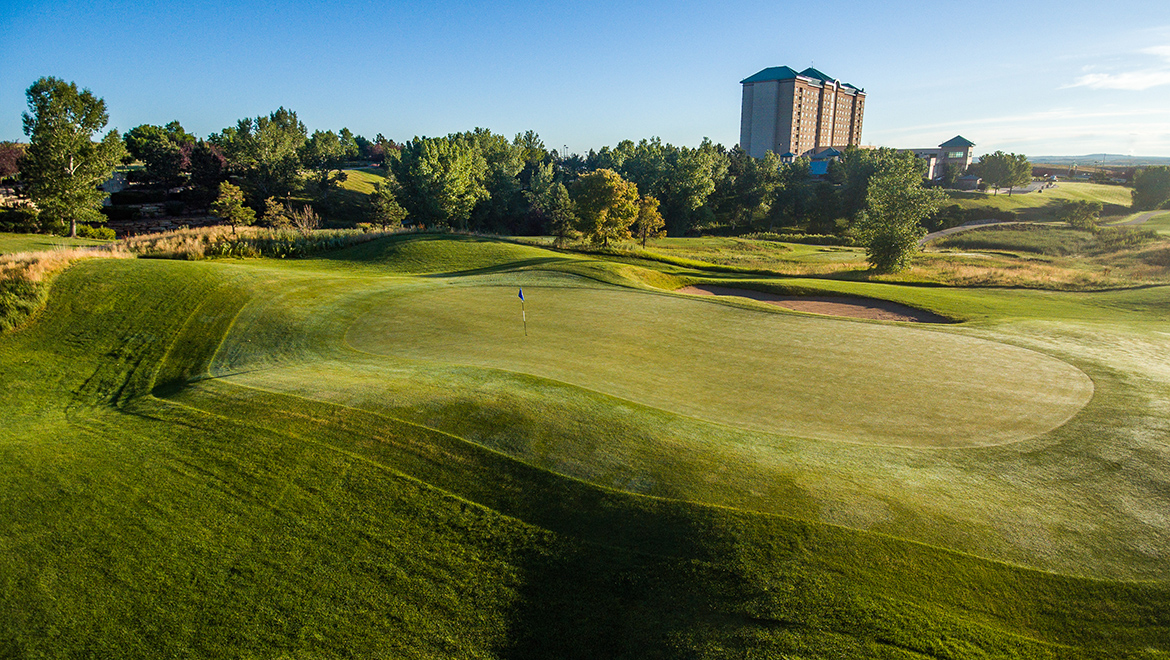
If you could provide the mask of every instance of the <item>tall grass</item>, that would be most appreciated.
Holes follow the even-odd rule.
[[[195,260],[213,257],[253,257],[288,258],[305,256],[358,244],[389,236],[397,232],[346,229],[303,231],[288,229],[249,228],[233,231],[225,227],[217,226],[133,237],[123,241],[127,250],[139,257]]]

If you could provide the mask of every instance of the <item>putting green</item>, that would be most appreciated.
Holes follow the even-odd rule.
[[[905,327],[753,311],[718,303],[638,291],[564,287],[527,287],[528,336],[524,335],[516,289],[498,286],[442,286],[390,296],[375,309],[356,319],[345,339],[355,349],[369,353],[509,370],[562,381],[671,411],[738,427],[804,438],[911,447],[969,447],[1009,443],[1040,435],[1064,423],[1091,399],[1093,382],[1076,367],[1038,352],[958,334]]]

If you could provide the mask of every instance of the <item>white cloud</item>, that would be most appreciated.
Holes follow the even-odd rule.
[[[1104,89],[1140,91],[1164,85],[1170,85],[1170,45],[1143,48],[1139,53],[1156,57],[1162,61],[1140,69],[1116,73],[1089,73],[1081,76],[1074,82],[1064,86],[1064,88],[1085,87],[1092,89]]]

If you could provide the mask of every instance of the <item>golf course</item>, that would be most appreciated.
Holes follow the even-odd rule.
[[[1026,658],[1170,658],[1170,285],[1057,290],[1040,287],[962,286],[779,274],[645,252],[572,251],[533,241],[446,233],[404,232],[301,258],[79,259],[49,280],[45,304],[0,339],[0,658]],[[789,311],[748,292],[888,301],[935,315],[942,323],[899,322]],[[828,247],[783,248],[812,262],[855,254]],[[742,290],[746,295],[690,296],[694,285]],[[716,240],[670,238],[661,244],[680,251]]]

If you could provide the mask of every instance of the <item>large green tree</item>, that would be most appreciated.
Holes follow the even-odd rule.
[[[312,172],[310,191],[320,200],[325,200],[331,191],[347,179],[347,175],[342,168],[345,162],[352,157],[351,152],[356,152],[356,145],[351,134],[346,138],[331,131],[315,131],[299,150],[298,155],[303,166]],[[348,133],[348,129],[343,129],[343,133]]]
[[[918,242],[926,231],[921,222],[939,210],[946,196],[941,190],[923,188],[920,173],[912,169],[894,166],[878,169],[869,180],[865,208],[854,227],[854,232],[866,248],[867,259],[874,271],[881,273],[893,272],[907,267],[913,254],[918,250]]]
[[[210,136],[209,141],[220,149],[228,161],[230,169],[238,175],[249,193],[257,203],[271,196],[286,197],[299,188],[301,180],[299,151],[307,140],[307,131],[303,123],[299,121],[295,112],[282,107],[269,115],[238,120],[236,127],[225,128],[221,133]]]
[[[578,229],[593,243],[607,246],[611,240],[622,240],[630,238],[630,228],[639,215],[639,199],[638,188],[634,183],[627,181],[614,171],[602,168],[583,175],[574,183],[572,193],[579,221]]]
[[[106,181],[126,152],[118,131],[112,130],[96,143],[93,137],[109,123],[105,103],[88,89],[79,91],[76,85],[48,76],[37,81],[26,91],[29,110],[22,115],[24,133],[31,139],[21,163],[22,179],[26,182],[29,195],[42,214],[54,224],[69,224],[71,236],[76,236],[77,222],[100,222],[104,217],[97,211],[108,194],[97,187]]]
[[[1156,166],[1141,169],[1136,172],[1133,183],[1132,202],[1133,208],[1137,210],[1145,210],[1156,209],[1170,201],[1170,167],[1164,166]]]
[[[428,225],[466,229],[472,211],[480,201],[488,198],[489,194],[484,184],[489,165],[476,142],[466,134],[437,138],[415,138],[402,146],[395,156],[387,155],[387,167],[399,184],[398,201],[415,221]]]
[[[1000,188],[1007,187],[1011,196],[1013,188],[1024,185],[1031,181],[1031,165],[1024,154],[1007,153],[999,151],[981,157],[976,170],[986,184],[994,189],[997,195]]]
[[[197,138],[184,130],[178,121],[173,121],[164,126],[159,126],[146,124],[138,126],[125,133],[123,137],[129,155],[144,164],[146,173],[151,179],[170,185],[179,183],[184,172],[189,170],[189,153]]]

